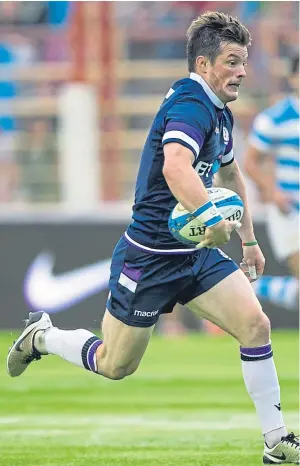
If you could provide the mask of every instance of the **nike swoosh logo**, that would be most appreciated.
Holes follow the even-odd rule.
[[[281,404],[279,403],[278,405],[274,405],[280,412],[281,410]]]
[[[286,460],[286,457],[284,453],[280,456],[272,455],[273,454],[268,454],[268,456],[272,459],[283,460],[281,461]]]
[[[75,304],[101,291],[107,289],[110,275],[110,259],[104,260],[55,276],[53,270],[55,262],[55,258],[52,253],[44,252],[39,254],[30,266],[26,274],[24,281],[24,296],[30,308],[36,310],[44,310],[49,313],[55,313],[70,307]]]
[[[19,352],[23,352],[23,351],[20,346],[21,346],[21,345],[27,336],[26,334],[23,338],[18,341],[15,345],[15,350]]]

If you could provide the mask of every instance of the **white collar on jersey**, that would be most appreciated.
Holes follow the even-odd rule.
[[[224,109],[225,105],[217,96],[211,89],[204,79],[199,75],[191,71],[190,75],[190,79],[197,81],[203,88],[205,92],[213,103],[213,104],[219,108]]]

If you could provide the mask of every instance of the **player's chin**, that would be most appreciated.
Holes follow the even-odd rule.
[[[227,87],[226,92],[227,103],[228,102],[234,101],[238,98],[239,94],[239,90],[235,90],[229,89]]]

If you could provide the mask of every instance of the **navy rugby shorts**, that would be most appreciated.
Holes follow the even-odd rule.
[[[116,245],[112,259],[109,286],[110,293],[107,302],[107,309],[114,317],[130,326],[147,327],[154,325],[157,321],[160,314],[172,312],[176,303],[185,304],[210,289],[219,282],[238,269],[237,264],[221,251],[217,249],[203,249],[190,253],[178,254],[145,252],[130,244],[123,236]]]

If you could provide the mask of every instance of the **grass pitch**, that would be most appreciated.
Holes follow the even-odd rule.
[[[7,350],[14,336],[3,332],[0,336],[0,352],[3,363],[0,372],[0,466],[139,466],[251,466],[262,465],[262,439],[252,403],[244,387],[240,366],[239,350],[236,342],[227,336],[213,337],[199,334],[170,339],[154,336],[139,369],[134,375],[121,381],[111,381],[87,372],[53,356],[45,357],[42,361],[36,362],[19,378],[11,379],[6,374],[4,364]],[[281,382],[282,404],[288,429],[298,431],[298,336],[296,332],[273,332],[273,349]]]

